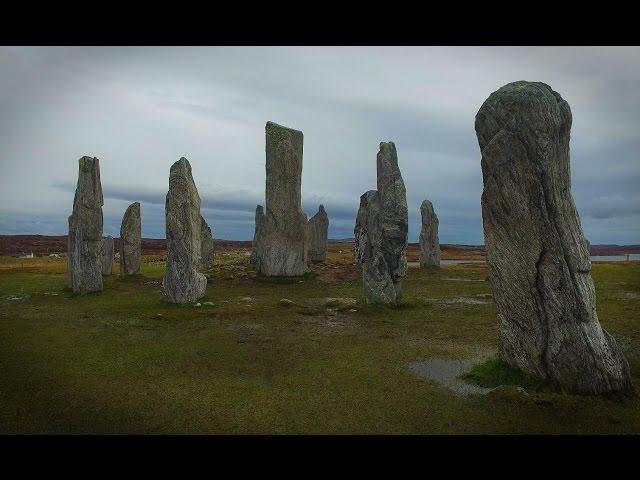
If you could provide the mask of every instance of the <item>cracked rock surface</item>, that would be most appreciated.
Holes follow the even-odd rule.
[[[303,135],[301,131],[281,126],[268,121],[265,128],[266,138],[266,205],[263,214],[258,207],[256,213],[256,240],[252,259],[258,272],[266,276],[300,276],[310,272],[307,263],[307,216],[301,211],[301,182],[303,159]]]
[[[166,198],[165,212],[166,220],[167,266],[162,288],[165,298],[171,303],[191,303],[204,296],[206,291],[207,279],[200,271],[201,265],[201,238],[202,218],[200,212],[200,198],[193,179],[191,166],[186,158],[182,158],[173,164],[170,171],[169,188]]]
[[[439,221],[432,204],[429,200],[424,200],[421,205],[420,209],[421,217],[421,230],[419,238],[420,250],[420,264],[422,267],[427,266],[440,266],[440,248],[438,236],[438,231]]]
[[[624,390],[631,387],[629,366],[614,338],[601,328],[597,317],[594,285],[590,273],[589,245],[584,237],[570,188],[570,166],[569,145],[572,117],[569,105],[559,94],[543,83],[519,81],[506,85],[490,95],[476,115],[475,127],[482,156],[481,164],[483,173],[482,216],[491,284],[500,319],[499,332],[499,353],[502,359],[530,374],[552,382],[569,391],[586,394],[594,394]]]
[[[377,190],[371,190],[361,196],[354,232],[355,240],[354,251],[356,262],[362,265],[364,298],[367,303],[395,303],[401,297],[403,280],[407,271],[406,253],[408,226],[408,215],[405,186],[399,169],[396,149],[393,142],[382,142],[377,157]]]
[[[120,232],[121,241],[120,268],[121,276],[138,274],[140,271],[142,238],[141,235],[141,214],[139,202],[133,202],[126,210],[122,220]]]
[[[79,170],[77,186],[74,199],[72,215],[68,219],[69,228],[67,265],[68,285],[75,293],[83,294],[103,290],[102,272],[103,264],[103,214],[102,210],[103,202],[103,196],[100,179],[99,160],[88,156],[83,156],[79,161]]]

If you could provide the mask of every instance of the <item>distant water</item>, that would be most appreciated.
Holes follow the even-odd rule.
[[[640,253],[632,253],[634,254],[608,255],[592,255],[590,258],[593,263],[624,261],[640,261]],[[463,264],[486,263],[484,259],[480,260],[470,259],[441,259],[441,265]],[[420,266],[419,262],[408,262],[408,267],[418,267]]]

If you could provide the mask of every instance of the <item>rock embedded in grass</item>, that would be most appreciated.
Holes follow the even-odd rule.
[[[584,394],[595,394],[626,390],[631,387],[629,366],[614,338],[601,328],[595,308],[595,288],[591,277],[590,246],[584,237],[570,189],[570,166],[569,145],[572,116],[568,103],[545,83],[520,81],[506,85],[490,95],[476,115],[475,127],[482,156],[481,163],[483,176],[482,213],[490,279],[500,318],[499,333],[499,352],[502,359],[532,376],[555,383],[566,390]]]
[[[368,303],[396,303],[402,293],[402,282],[407,272],[407,263],[405,255],[407,245],[408,215],[405,186],[399,169],[396,149],[393,142],[382,142],[377,157],[377,190],[368,191],[360,197],[360,205],[354,230],[355,241],[354,250],[356,262],[362,265],[364,299]]]
[[[194,302],[205,295],[207,283],[206,277],[199,271],[201,267],[201,220],[200,209],[201,201],[192,174],[191,166],[186,158],[182,158],[173,164],[170,170],[169,189],[166,198],[165,212],[166,217],[167,266],[163,282],[163,292],[165,297],[169,302],[182,304]]]
[[[134,202],[128,206],[123,217],[120,230],[121,243],[120,264],[120,272],[121,276],[138,274],[140,272],[141,256],[141,245],[142,241],[141,232],[141,211],[139,202]]]
[[[420,252],[420,264],[422,267],[431,266],[439,266],[441,253],[438,236],[438,229],[439,221],[432,204],[429,200],[424,200],[421,205],[420,209],[421,217],[421,230],[419,238]]]
[[[79,169],[78,180],[74,199],[72,215],[68,219],[69,230],[67,263],[68,285],[74,292],[82,294],[103,290],[102,272],[103,268],[102,250],[103,228],[103,197],[100,178],[99,159],[83,156],[79,161]]]

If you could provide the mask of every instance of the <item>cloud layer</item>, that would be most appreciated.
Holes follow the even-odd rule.
[[[351,237],[360,194],[375,187],[375,159],[379,141],[395,141],[407,190],[410,215],[410,241],[416,241],[419,230],[419,205],[426,197],[433,202],[440,219],[440,239],[446,243],[483,243],[480,201],[482,186],[478,148],[474,130],[474,115],[489,94],[506,83],[520,79],[544,81],[560,92],[572,107],[572,187],[585,232],[591,243],[640,243],[640,195],[636,194],[640,175],[640,88],[640,48],[378,47],[90,47],[0,47],[0,233],[66,234],[77,176],[77,159],[86,154],[99,157],[105,200],[105,234],[118,235],[121,217],[129,202],[142,201],[144,237],[164,237],[164,202],[170,165],[182,156],[189,158],[203,203],[203,213],[217,238],[252,239],[254,206],[264,202],[264,124],[269,120],[304,131],[303,209],[311,216],[323,202],[330,217],[330,237]]]

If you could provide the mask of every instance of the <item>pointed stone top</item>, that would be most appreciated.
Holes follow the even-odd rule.
[[[422,201],[421,208],[422,209],[429,209],[432,211],[434,210],[432,202],[426,199]]]
[[[319,207],[319,212],[323,212],[326,213],[325,210],[325,209],[324,205],[320,204]]]
[[[189,162],[185,157],[182,157],[171,166],[170,171],[172,172],[175,170],[181,169],[182,170],[191,171],[191,166]]]

